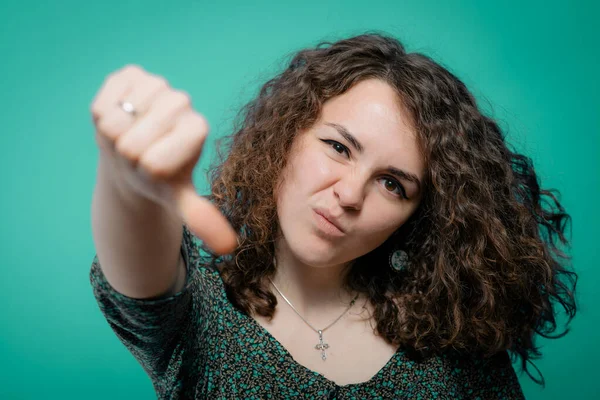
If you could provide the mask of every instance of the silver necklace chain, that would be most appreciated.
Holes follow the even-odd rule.
[[[277,287],[273,281],[269,278],[270,282],[276,290],[292,309],[305,323],[319,335],[320,342],[314,348],[321,351],[321,358],[325,361],[327,357],[326,356],[325,350],[329,348],[329,344],[325,343],[323,339],[323,332],[332,326],[342,318],[350,309],[355,303],[357,298],[358,298],[358,294],[352,299],[349,305],[343,313],[331,323],[323,329],[317,329],[305,319],[285,296]]]

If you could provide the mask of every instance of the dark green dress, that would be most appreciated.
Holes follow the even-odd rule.
[[[115,333],[148,374],[159,399],[435,399],[524,399],[522,391],[508,356],[505,352],[488,361],[459,358],[448,355],[433,357],[421,362],[412,361],[403,351],[398,351],[378,373],[366,382],[341,386],[297,363],[282,345],[252,318],[237,310],[228,300],[218,271],[199,264],[198,240],[185,226],[182,250],[188,269],[187,281],[182,291],[170,297],[143,300],[130,298],[115,291],[106,280],[95,255],[91,268],[90,275],[93,292],[101,311]]]

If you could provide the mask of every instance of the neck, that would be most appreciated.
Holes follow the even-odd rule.
[[[306,318],[313,321],[326,320],[332,314],[336,313],[348,306],[355,295],[343,289],[343,283],[345,276],[346,264],[321,265],[317,266],[309,265],[292,256],[289,250],[279,247],[276,251],[275,259],[276,273],[272,280],[277,287],[301,314]]]

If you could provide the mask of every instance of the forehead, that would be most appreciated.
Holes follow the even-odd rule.
[[[343,125],[349,131],[364,145],[366,155],[375,156],[398,167],[406,168],[418,176],[422,175],[423,165],[420,154],[417,136],[412,124],[411,117],[405,110],[396,91],[386,83],[377,79],[368,79],[360,82],[341,95],[327,101],[323,106],[321,117],[321,123],[335,123]],[[334,129],[326,126],[321,129]]]

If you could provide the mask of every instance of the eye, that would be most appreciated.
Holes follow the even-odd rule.
[[[334,140],[321,140],[324,142],[330,144],[333,149],[338,153],[341,154],[345,152],[348,157],[350,156],[350,152],[348,148],[342,144]]]
[[[395,179],[390,177],[383,177],[385,189],[397,195],[398,196],[408,200],[404,187]]]
[[[398,196],[408,200],[404,187],[394,178],[388,176],[381,178],[385,181],[384,185],[388,191]],[[346,153],[347,157],[350,158],[350,152],[348,148],[342,144],[334,140],[321,140],[328,144],[339,154]]]

